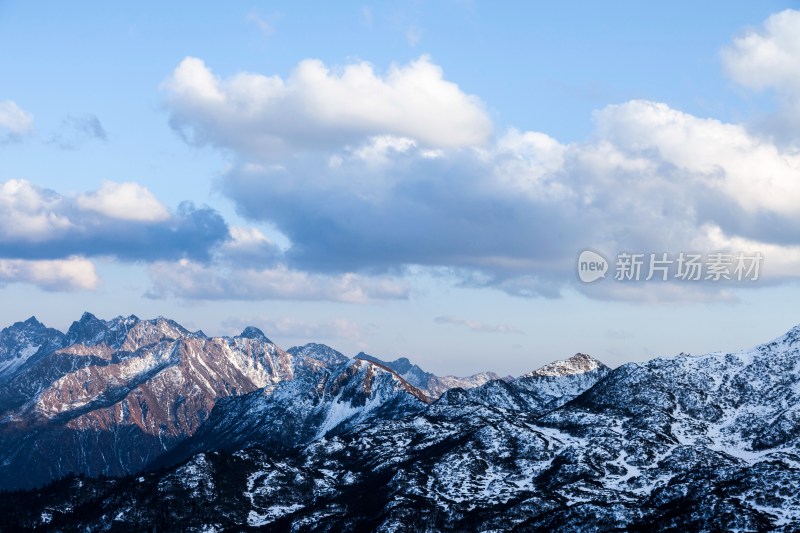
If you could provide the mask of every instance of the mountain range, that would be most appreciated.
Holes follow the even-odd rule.
[[[429,374],[405,358],[387,361],[362,353],[350,358],[321,343],[282,350],[254,327],[234,337],[208,337],[164,318],[144,321],[132,316],[104,321],[86,313],[63,334],[31,318],[0,331],[0,490],[0,529],[103,531],[236,531],[259,529],[286,531],[459,531],[760,530],[798,531],[800,518],[800,325],[773,341],[746,350],[660,358],[611,369],[589,355],[578,354],[512,379],[488,372],[465,378]]]

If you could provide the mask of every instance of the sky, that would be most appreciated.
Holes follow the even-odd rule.
[[[165,316],[210,335],[232,335],[253,324],[282,347],[321,341],[351,356],[360,351],[390,359],[403,356],[438,374],[465,375],[487,370],[516,376],[580,351],[613,366],[663,356],[745,348],[779,336],[800,320],[800,2],[489,2],[462,0],[337,3],[335,7],[309,2],[0,2],[0,226],[0,327],[34,315],[49,326],[65,329],[86,310],[106,319],[120,315]],[[686,277],[687,258],[701,269]],[[587,257],[601,270],[589,272]]]

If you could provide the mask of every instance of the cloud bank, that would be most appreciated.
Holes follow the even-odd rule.
[[[146,295],[155,299],[173,296],[185,299],[218,300],[288,300],[331,301],[351,303],[365,303],[382,299],[406,299],[410,289],[401,281],[385,277],[365,276],[352,273],[337,275],[314,274],[289,268],[282,264],[267,268],[244,268],[224,262],[208,266],[186,260],[176,262],[158,262],[150,265],[150,276],[153,281],[153,287]]]
[[[7,283],[29,283],[47,291],[67,291],[90,290],[97,288],[100,282],[92,262],[84,258],[74,257],[62,260],[53,260],[33,261],[0,259],[0,285]]]
[[[175,212],[171,212],[153,196],[151,192],[140,184],[105,182],[99,190],[74,196],[64,196],[54,191],[42,188],[24,180],[10,180],[0,184],[0,257],[24,259],[58,259],[74,255],[85,256],[108,256],[125,261],[147,261],[188,258],[199,261],[208,261],[213,247],[228,239],[228,225],[217,212],[207,207],[196,207],[189,203],[182,203]]]

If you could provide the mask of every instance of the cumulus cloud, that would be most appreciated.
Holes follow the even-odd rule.
[[[58,128],[48,142],[66,150],[73,150],[79,148],[88,141],[93,140],[99,140],[103,141],[107,140],[107,133],[97,116],[88,113],[77,116],[69,116],[63,120]]]
[[[99,284],[99,279],[92,262],[84,258],[78,257],[71,257],[66,259],[33,261],[0,259],[0,284],[11,283],[29,283],[48,291],[63,291],[94,290]]]
[[[669,164],[678,172],[687,175],[688,184],[717,192],[734,201],[745,214],[767,212],[796,219],[799,213],[797,207],[800,196],[800,153],[786,151],[749,134],[743,126],[723,123],[712,119],[702,119],[670,108],[664,104],[635,101],[622,105],[610,106],[597,113],[598,135],[624,150],[629,157],[637,157],[652,164]]]
[[[391,273],[407,265],[446,267],[464,286],[495,287],[518,296],[554,296],[575,280],[575,259],[581,248],[592,247],[608,251],[639,250],[643,252],[713,250],[718,245],[707,238],[708,227],[717,227],[723,236],[745,239],[742,251],[755,251],[769,245],[773,254],[783,253],[800,242],[794,229],[800,218],[800,156],[748,133],[743,126],[692,116],[656,102],[635,101],[606,107],[595,114],[596,130],[587,142],[562,144],[543,133],[511,130],[490,146],[470,149],[425,149],[412,140],[373,138],[355,147],[340,150],[328,160],[295,158],[281,166],[238,166],[224,177],[223,190],[247,217],[275,224],[293,243],[285,255],[292,267],[330,273],[360,271]],[[711,297],[719,290],[669,289],[674,298]],[[580,286],[598,297],[626,296],[636,288],[599,289]]]
[[[770,16],[760,29],[750,29],[734,39],[733,44],[723,50],[723,59],[728,72],[736,81],[744,86],[755,89],[774,88],[781,90],[800,90],[800,35],[797,30],[800,25],[800,11],[788,9]]]
[[[77,207],[83,210],[97,213],[110,218],[141,222],[157,222],[166,220],[170,218],[170,214],[167,208],[146,188],[139,184],[130,182],[120,183],[107,181],[102,183],[100,189],[91,193],[77,195],[76,202]]]
[[[33,128],[33,117],[22,109],[13,101],[10,100],[0,101],[0,144],[19,140],[23,136],[31,132]]]
[[[731,45],[723,50],[722,55],[724,66],[733,80],[745,87],[754,90],[772,89],[778,94],[781,104],[781,110],[768,120],[765,129],[776,137],[796,143],[800,141],[800,136],[797,132],[800,125],[800,31],[800,11],[790,9],[772,15],[766,20],[761,28],[751,29],[736,37]]]
[[[511,333],[520,334],[522,331],[512,326],[506,325],[494,325],[485,323],[478,321],[452,316],[441,316],[434,319],[434,322],[438,324],[445,324],[462,326],[472,331],[488,333]]]
[[[171,295],[187,299],[210,300],[263,300],[268,299],[330,301],[353,303],[363,303],[381,299],[406,299],[410,290],[403,282],[385,277],[372,277],[349,273],[338,275],[324,275],[289,269],[281,264],[271,268],[223,268],[219,265],[204,265],[186,260],[175,262],[156,262],[149,267],[153,288],[147,293],[148,297],[156,299]]]
[[[229,228],[230,238],[219,247],[218,259],[232,265],[243,267],[261,267],[274,265],[282,258],[283,252],[277,245],[264,235],[263,231],[253,227],[232,226]]]
[[[0,183],[0,257],[12,259],[62,259],[72,255],[91,256],[110,256],[129,261],[189,258],[200,261],[209,260],[212,250],[229,238],[228,226],[217,212],[209,208],[198,208],[189,203],[182,203],[174,213],[170,212],[143,186],[132,183],[104,183],[99,190],[75,196],[63,196],[54,191],[42,188],[24,180],[11,180]]]
[[[192,144],[208,144],[231,149],[259,158],[277,157],[298,150],[339,147],[377,135],[389,135],[412,138],[430,148],[480,145],[487,141],[491,132],[491,122],[477,97],[466,94],[455,84],[445,79],[442,69],[425,55],[406,65],[394,65],[384,74],[377,73],[370,63],[359,62],[332,70],[320,61],[311,59],[300,62],[287,78],[249,73],[240,73],[228,79],[220,79],[200,59],[188,57],[181,62],[169,78],[162,84],[172,127]]]

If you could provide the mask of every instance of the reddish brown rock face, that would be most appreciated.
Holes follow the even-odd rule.
[[[23,362],[11,361],[20,368],[0,377],[0,463],[4,463],[7,474],[26,467],[26,478],[34,485],[73,472],[90,474],[121,474],[135,471],[194,432],[206,420],[218,399],[271,387],[294,376],[294,358],[271,342],[257,330],[249,330],[247,337],[211,338],[190,332],[168,319],[141,321],[133,317],[106,322],[85,314],[82,320],[73,324],[66,336],[50,329],[56,348],[45,353],[40,350]]]

